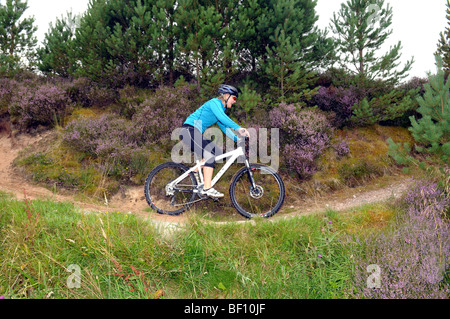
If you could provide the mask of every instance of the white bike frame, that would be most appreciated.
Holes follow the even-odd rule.
[[[241,156],[246,157],[242,146],[237,148],[237,149],[221,155],[215,158],[216,161],[226,158],[230,157],[222,168],[211,181],[211,187],[213,187],[220,179],[223,175],[236,160]],[[188,176],[192,172],[198,169],[199,175],[202,183],[204,183],[203,173],[201,167],[205,165],[205,161],[201,161],[197,160],[197,164],[193,167],[168,184],[167,187],[172,190],[175,186],[177,184]],[[248,168],[250,167],[249,163],[247,158],[245,158],[245,163]]]

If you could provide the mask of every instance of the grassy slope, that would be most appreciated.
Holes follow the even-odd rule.
[[[367,205],[359,209],[341,214],[331,211],[321,214],[271,222],[264,220],[243,223],[219,224],[200,222],[194,213],[190,215],[189,221],[183,229],[170,237],[161,236],[152,225],[136,216],[119,213],[82,214],[71,203],[56,203],[40,200],[29,202],[12,200],[7,194],[0,194],[0,207],[4,207],[0,220],[0,274],[0,295],[14,298],[224,298],[346,298],[352,290],[352,254],[356,254],[338,240],[348,234],[371,232],[383,229],[397,212],[395,207],[385,204]],[[74,264],[81,267],[81,288],[69,289],[67,283],[70,273],[65,269]]]

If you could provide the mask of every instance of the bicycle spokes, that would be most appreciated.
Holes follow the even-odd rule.
[[[258,166],[251,169],[251,176],[242,171],[235,178],[232,188],[232,197],[233,203],[238,211],[245,216],[250,218],[256,216],[261,216],[268,217],[277,212],[284,199],[284,186],[277,174],[271,171],[266,166]],[[253,179],[255,185],[252,185],[251,178]]]
[[[188,207],[189,207],[195,197],[194,190],[196,183],[193,176],[189,175],[174,186],[170,183],[187,171],[181,164],[169,163],[160,166],[151,172],[147,179],[145,189],[146,198],[150,205],[160,213],[175,215],[181,213]]]

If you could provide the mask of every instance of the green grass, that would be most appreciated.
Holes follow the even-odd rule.
[[[353,287],[352,276],[352,252],[340,239],[356,230],[377,231],[382,227],[379,223],[370,223],[370,219],[377,220],[382,214],[386,224],[396,211],[384,204],[371,205],[343,214],[330,211],[315,215],[287,219],[255,220],[250,222],[221,224],[202,221],[195,212],[189,212],[189,222],[179,231],[164,237],[154,225],[137,216],[120,213],[84,213],[70,203],[56,203],[44,200],[25,201],[12,199],[9,195],[0,192],[0,295],[9,298],[244,298],[346,298]],[[69,288],[67,280],[73,274],[66,269],[71,265],[79,265],[81,272],[81,288]]]

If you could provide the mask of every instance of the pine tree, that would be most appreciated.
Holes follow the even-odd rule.
[[[446,27],[444,32],[440,32],[440,38],[438,44],[438,48],[436,54],[437,54],[441,56],[443,60],[443,64],[444,68],[447,73],[450,72],[450,28]],[[448,0],[447,0],[446,7],[447,7],[446,12],[447,23],[450,27],[450,1]]]
[[[152,44],[153,38],[152,27],[155,23],[152,11],[156,1],[150,0],[110,0],[108,4],[107,29],[111,28],[112,33],[106,41],[108,53],[111,58],[107,67],[108,73],[112,75],[116,80],[118,86],[129,84],[141,86],[145,86],[154,81],[158,81],[163,79],[163,74],[158,74],[158,55],[161,58],[161,53],[157,54]],[[162,60],[159,61],[162,65]]]
[[[48,32],[45,35],[42,47],[38,48],[37,52],[38,60],[38,69],[45,73],[55,74],[64,77],[69,77],[75,73],[76,67],[74,52],[74,45],[75,31],[79,22],[80,16],[74,16],[70,11],[66,16],[56,19],[55,25],[50,23]]]
[[[157,42],[167,42],[167,39],[162,37],[160,28],[164,23],[160,23],[154,16],[154,10],[157,0],[91,0],[88,10],[81,20],[80,27],[76,30],[75,48],[80,67],[76,70],[78,75],[88,77],[95,81],[116,87],[127,84],[145,87],[154,85],[156,81],[162,82],[165,69],[164,65],[158,64],[166,56],[170,56],[163,45],[156,46]],[[155,34],[154,30],[160,31]],[[159,36],[155,40],[154,36]]]
[[[410,117],[412,127],[409,128],[416,143],[415,150],[420,153],[427,155],[433,155],[440,163],[440,172],[448,178],[450,154],[450,100],[449,96],[450,84],[450,79],[445,80],[445,73],[443,69],[443,62],[441,57],[436,54],[437,73],[434,75],[429,74],[429,82],[424,85],[425,92],[423,96],[416,99],[420,106],[417,111],[422,117],[417,119],[413,116]],[[430,169],[425,162],[420,162],[408,154],[411,150],[411,146],[406,143],[402,146],[395,143],[390,139],[388,139],[390,149],[389,154],[398,162],[403,165],[415,164],[423,168]]]
[[[298,102],[310,93],[307,87],[311,83],[312,75],[311,71],[318,65],[324,57],[318,54],[329,50],[323,50],[324,42],[319,31],[315,25],[318,18],[315,11],[316,0],[278,0],[269,2],[270,4],[265,10],[258,21],[258,30],[265,30],[265,38],[263,42],[266,48],[266,54],[262,56],[261,63],[265,77],[271,85],[272,94],[276,96],[278,101]],[[323,48],[318,50],[320,44]]]
[[[410,117],[412,126],[410,130],[414,138],[417,143],[416,150],[420,152],[439,155],[444,163],[447,163],[450,158],[450,101],[449,97],[450,83],[450,79],[445,81],[442,58],[436,55],[436,62],[438,70],[436,75],[429,75],[429,82],[424,85],[425,92],[424,96],[417,99],[420,106],[417,111],[423,116],[418,121],[414,117]]]
[[[105,69],[107,64],[110,59],[107,48],[106,39],[110,36],[111,32],[107,29],[105,24],[108,20],[106,13],[107,4],[105,0],[90,0],[89,5],[87,10],[81,19],[79,28],[77,28],[74,42],[75,54],[78,65],[76,76],[87,77],[98,82],[102,82],[108,78],[105,74]]]
[[[27,62],[29,67],[33,67],[29,63],[33,61],[34,49],[37,43],[37,40],[34,34],[37,29],[34,25],[34,17],[30,18],[22,18],[24,12],[28,9],[28,5],[27,1],[17,0],[7,0],[5,5],[0,4],[0,74],[11,76],[22,68],[26,67]],[[22,58],[25,55],[28,61],[24,62]]]
[[[158,80],[162,85],[166,73],[168,73],[170,84],[174,84],[175,61],[178,56],[175,35],[175,0],[157,0],[152,8],[153,22],[150,27],[150,32],[151,38],[150,45],[158,57],[159,72],[158,73]]]
[[[266,47],[269,43],[269,36],[267,32],[267,26],[261,26],[261,18],[267,16],[267,12],[268,8],[267,1],[255,0],[243,0],[241,5],[235,8],[236,16],[232,18],[233,27],[231,28],[234,42],[236,45],[238,64],[242,71],[246,71],[253,74],[257,73],[260,66],[259,64],[262,57],[267,54]]]
[[[401,41],[392,47],[384,54],[380,54],[379,52],[382,45],[393,32],[389,28],[392,23],[393,12],[388,3],[385,7],[384,0],[347,0],[347,2],[342,4],[338,14],[334,13],[330,27],[336,36],[337,49],[340,55],[341,66],[351,73],[356,75],[357,84],[366,85],[368,80],[370,81],[381,78],[388,84],[396,84],[401,80],[405,78],[410,70],[414,59],[407,61],[401,70],[396,70],[400,64],[401,52]],[[378,22],[370,19],[377,18]]]
[[[219,71],[213,59],[217,46],[217,42],[221,39],[224,34],[224,29],[221,28],[222,24],[221,16],[214,6],[203,5],[200,1],[194,0],[184,0],[180,2],[175,15],[175,20],[178,27],[176,33],[178,40],[179,49],[185,55],[189,70],[194,72],[197,82],[198,88],[201,88],[202,82],[208,78],[212,73],[210,69],[216,67],[216,72]]]

